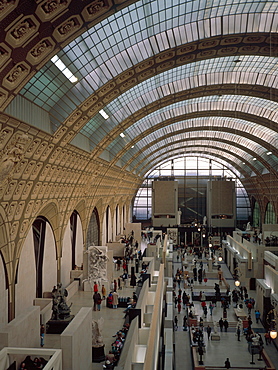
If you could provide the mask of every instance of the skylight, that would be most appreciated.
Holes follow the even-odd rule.
[[[106,113],[102,108],[99,112],[102,116],[104,119],[108,119],[109,117],[107,113]]]
[[[62,73],[68,78],[70,82],[74,83],[78,81],[78,78],[73,75],[72,73],[61,60],[56,54],[55,56],[51,58],[51,60]]]

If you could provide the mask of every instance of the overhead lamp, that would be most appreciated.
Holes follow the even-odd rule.
[[[240,285],[240,281],[239,280],[235,280],[234,284],[235,284],[236,287],[239,287]]]
[[[55,56],[51,58],[51,60],[60,71],[68,78],[70,82],[74,83],[78,81],[78,78],[73,75],[72,73],[66,66],[62,61],[57,55],[53,55]]]
[[[204,234],[203,232],[202,237],[205,238],[206,236],[205,232]]]
[[[120,133],[120,135],[123,139],[125,136],[125,134],[124,133]]]
[[[218,259],[220,263],[223,259],[222,256],[219,256]]]
[[[209,247],[210,248],[212,248],[212,244],[210,242]]]
[[[252,159],[255,161],[258,159],[255,157]]]
[[[265,154],[267,155],[271,155],[273,153],[270,151]]]
[[[103,116],[104,119],[108,119],[109,117],[107,113],[102,109],[98,112]]]
[[[131,148],[134,148],[134,145],[132,145]]]

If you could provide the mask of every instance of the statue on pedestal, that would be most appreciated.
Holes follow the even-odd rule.
[[[74,317],[74,315],[70,315],[72,302],[70,306],[69,306],[66,301],[68,294],[67,290],[62,286],[62,283],[58,283],[56,288],[54,285],[52,292],[52,315],[50,320],[46,324],[46,332],[49,334],[61,334],[63,330],[64,330]]]
[[[97,320],[92,320],[92,361],[95,362],[101,362],[105,360],[104,348],[104,344],[102,335],[102,331],[104,322],[104,320],[101,316],[101,318]]]
[[[57,286],[58,287],[54,286],[52,292],[52,315],[51,320],[63,320],[66,318],[70,317],[70,308],[72,304],[69,306],[67,305],[66,298],[68,294],[67,290],[62,286],[62,283],[58,283]]]
[[[104,344],[102,335],[102,331],[104,322],[104,320],[101,316],[101,318],[97,320],[92,320],[92,346],[95,347],[102,347]]]

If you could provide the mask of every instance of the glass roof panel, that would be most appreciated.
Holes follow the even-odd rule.
[[[225,110],[230,111],[240,111],[250,113],[254,109],[259,117],[265,116],[273,119],[274,112],[276,114],[278,104],[257,98],[253,98],[242,96],[232,96],[227,95],[223,96],[207,96],[180,102],[162,108],[144,117],[124,131],[131,141],[138,136],[142,135],[142,132],[156,125],[161,124],[166,120],[172,117],[177,117],[192,112],[198,112],[210,110],[213,111]],[[235,112],[235,117],[226,117],[225,119],[219,116],[210,117],[205,119],[202,124],[212,129],[215,127],[228,127],[232,129],[248,132],[258,138],[265,140],[270,145],[277,145],[277,132],[253,122],[243,120],[237,118]],[[166,135],[169,131],[177,130],[183,129],[189,127],[195,127],[200,124],[200,121],[186,120],[172,126],[168,126],[162,129],[162,133]],[[116,138],[107,148],[115,156],[120,148],[126,144],[121,142],[120,138]],[[143,145],[151,141],[151,135],[144,138]],[[263,108],[263,102],[267,105]]]
[[[273,2],[249,1],[235,0],[231,2],[215,0],[209,2],[200,0],[188,1],[183,4],[158,0],[150,2],[139,1],[117,12],[88,30],[74,40],[57,54],[78,81],[73,86],[50,60],[41,71],[37,73],[21,91],[21,94],[27,97],[43,108],[51,112],[54,118],[58,111],[60,115],[59,119],[53,122],[54,127],[61,123],[78,105],[104,84],[131,66],[137,64],[146,58],[168,49],[173,46],[177,46],[200,39],[222,34],[257,32],[259,23],[261,32],[276,32],[274,18],[276,17],[278,4]],[[263,68],[260,62],[262,57],[258,56],[253,71]],[[225,67],[220,62],[218,70],[225,71]],[[239,21],[241,16],[240,12],[244,12],[245,21]],[[28,93],[33,88],[37,89],[37,94]],[[224,63],[229,68],[228,59]],[[41,83],[45,78],[49,83]],[[246,65],[250,71],[253,66]],[[50,90],[48,84],[52,85]]]
[[[226,151],[235,152],[240,158],[240,160],[244,159],[247,162],[251,161],[252,165],[259,170],[263,170],[264,166],[259,160],[260,152],[262,156],[266,151],[262,152],[261,147],[257,144],[250,140],[230,133],[211,131],[195,131],[193,132],[181,133],[176,136],[168,137],[165,139],[157,133],[155,137],[157,139],[155,144],[144,149],[143,153],[137,154],[132,151],[127,152],[130,160],[133,153],[134,157],[131,163],[129,163],[130,167],[133,167],[144,160],[149,161],[152,156],[157,154],[152,154],[153,152],[157,153],[161,148],[162,152],[169,148],[180,147],[185,140],[187,146],[195,144],[196,146],[201,145],[211,147],[217,146]],[[248,151],[256,153],[258,160],[252,163],[253,153],[248,153]],[[233,145],[233,143],[237,143],[241,148]],[[243,148],[247,148],[246,152]],[[138,150],[136,145],[136,151]]]
[[[215,64],[215,58],[205,65],[205,70],[201,73],[206,75],[206,79],[192,82],[192,78],[200,70],[192,65],[179,67],[152,78],[142,83],[131,89],[117,98],[105,107],[111,117],[111,128],[115,127],[116,125],[131,114],[160,98],[175,92],[177,93],[184,90],[201,86],[206,86],[209,84],[222,84],[234,82],[239,84],[251,82],[255,84],[262,71],[260,67],[255,74],[255,65],[249,61],[249,66],[253,73],[247,76],[242,72],[238,74],[233,72],[233,68],[227,71],[228,73],[217,73],[210,74],[210,71],[220,67]],[[262,99],[259,104],[260,107],[267,107],[270,115],[277,114],[277,103]],[[267,73],[271,73],[275,69],[277,72],[276,64],[278,60],[274,61],[267,58],[262,65],[268,65]],[[253,109],[257,109],[259,98],[250,98],[249,96],[244,98],[245,103],[254,100],[254,105]],[[91,129],[91,122],[88,122],[85,129],[88,134],[91,130],[92,136],[94,131],[97,127],[93,126]],[[268,74],[264,74],[264,79],[261,77],[260,80],[265,82]],[[278,80],[277,75],[275,75],[275,81]],[[216,97],[218,101],[223,100]],[[241,97],[237,101],[241,101]],[[231,110],[233,107],[229,107]],[[204,73],[209,73],[208,75]]]
[[[166,160],[167,161],[176,157],[180,157],[181,155],[190,156],[198,156],[205,157],[211,159],[216,160],[220,163],[226,166],[235,173],[239,174],[239,171],[231,164],[235,162],[233,157],[225,154],[225,160],[222,152],[213,148],[208,151],[212,154],[205,153],[204,148],[200,148],[200,150],[197,148],[196,152],[188,152],[185,150],[182,151],[178,149],[172,152],[168,153],[164,153],[154,159],[153,162],[148,163],[148,164],[141,174],[141,175],[145,175],[154,169],[158,164],[162,163]],[[244,171],[250,175],[252,170],[245,165]],[[239,168],[243,166],[239,164]],[[242,177],[242,171],[240,176],[238,177]]]

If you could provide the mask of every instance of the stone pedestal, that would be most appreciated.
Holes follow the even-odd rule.
[[[93,347],[92,345],[92,362],[94,362],[98,363],[104,361],[105,361],[104,345],[99,347]]]
[[[63,320],[49,320],[46,324],[46,333],[49,334],[61,334],[73,319],[74,317],[74,315],[70,315],[69,317]]]
[[[220,341],[220,335],[218,334],[212,333],[211,336],[211,340],[214,341]]]

